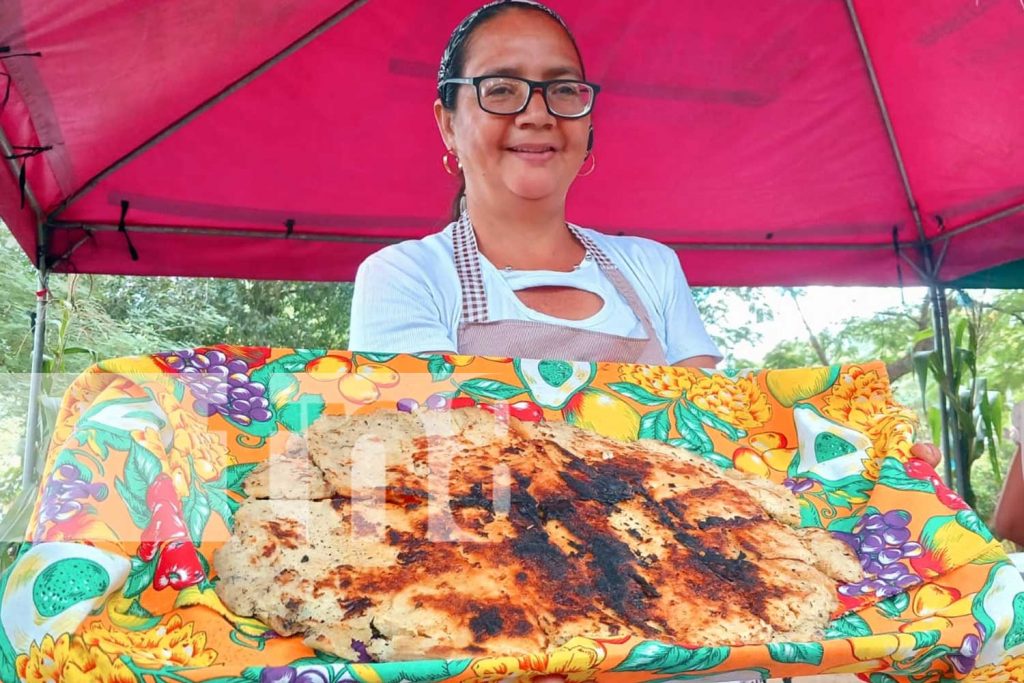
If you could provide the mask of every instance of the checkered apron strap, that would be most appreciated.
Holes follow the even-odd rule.
[[[586,249],[589,258],[593,258],[625,300],[639,320],[647,335],[648,339],[657,339],[656,333],[646,308],[635,289],[611,260],[579,227],[570,224],[569,228]]]
[[[462,295],[462,324],[484,322],[488,319],[486,292],[484,287],[475,235],[467,213],[463,212],[454,227],[453,235],[454,260]]]
[[[599,249],[595,243],[576,226],[570,224],[569,228],[576,238],[582,243],[586,250],[589,257],[594,259],[598,266],[606,270],[617,270],[615,264]]]

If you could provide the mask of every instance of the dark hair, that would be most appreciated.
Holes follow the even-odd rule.
[[[440,85],[445,79],[462,76],[466,58],[466,48],[474,32],[489,20],[510,9],[534,10],[542,13],[558,22],[569,38],[576,52],[581,68],[581,75],[585,76],[582,58],[575,38],[562,18],[553,9],[533,0],[496,0],[481,7],[463,19],[453,31],[443,54],[438,73],[438,96],[444,109],[454,110],[457,102],[458,85],[454,84]],[[460,188],[453,201],[452,210],[452,220],[457,220],[461,214],[461,205],[465,195],[466,185],[464,175],[461,180]]]

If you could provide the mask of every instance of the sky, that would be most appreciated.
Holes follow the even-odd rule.
[[[908,287],[903,290],[895,287],[820,287],[801,288],[800,306],[813,330],[817,333],[829,329],[839,329],[845,320],[855,317],[869,317],[879,311],[901,305],[901,295],[909,302],[921,302],[928,290],[922,287]],[[763,292],[776,311],[774,320],[751,326],[762,336],[756,344],[742,343],[735,347],[733,356],[758,362],[782,340],[795,338],[806,339],[806,331],[795,304],[789,296],[779,289],[765,288]],[[737,305],[722,324],[750,324],[746,317],[746,310]]]

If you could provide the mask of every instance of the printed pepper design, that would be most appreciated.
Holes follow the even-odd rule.
[[[170,476],[162,472],[154,480],[147,491],[146,502],[151,512],[150,522],[142,534],[137,553],[139,558],[147,563],[157,558],[153,582],[154,588],[159,591],[169,586],[177,590],[200,583],[206,577],[198,555],[190,539],[184,520],[182,505]]]

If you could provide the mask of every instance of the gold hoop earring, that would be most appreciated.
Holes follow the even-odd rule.
[[[459,174],[451,170],[450,163],[450,157],[454,157],[457,168],[461,171],[462,167],[461,163],[457,156],[452,149],[448,149],[442,158],[442,163],[444,168],[448,174],[454,176]]]
[[[578,177],[584,177],[588,176],[592,174],[596,168],[596,157],[595,153],[591,151],[586,158],[591,159],[592,163],[588,171],[584,173],[578,171]]]

